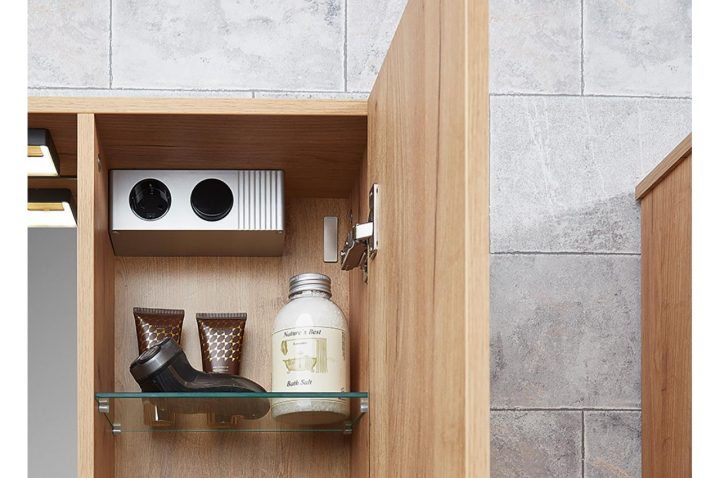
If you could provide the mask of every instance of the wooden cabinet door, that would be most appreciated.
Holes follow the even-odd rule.
[[[641,205],[642,243],[641,304],[642,314],[642,471],[645,478],[692,477],[692,257],[692,167],[691,136],[687,137],[639,186],[638,190],[644,189]]]
[[[410,0],[369,99],[367,182],[379,184],[380,244],[376,258],[370,262],[367,290],[368,354],[368,385],[371,398],[368,463],[370,476],[489,477],[489,445],[488,170],[487,1],[450,2]]]

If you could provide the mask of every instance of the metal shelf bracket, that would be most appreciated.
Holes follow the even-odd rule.
[[[109,399],[105,398],[101,399],[97,399],[98,408],[99,413],[100,413],[108,415],[110,412],[110,403]]]

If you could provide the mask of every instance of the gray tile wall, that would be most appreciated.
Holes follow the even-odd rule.
[[[29,94],[73,96],[219,96],[230,97],[367,98],[405,5],[405,0],[202,0],[191,2],[176,0],[29,0]]]
[[[552,477],[640,476],[639,297],[639,208],[633,197],[634,186],[691,128],[691,0],[490,0],[491,170],[491,202],[492,468],[494,477]],[[202,0],[197,2],[118,0],[29,0],[29,93],[56,95],[110,95],[365,98],[377,74],[406,0]]]
[[[691,130],[690,71],[690,0],[491,0],[491,235],[492,473],[493,477],[641,477],[640,390],[640,235],[639,208],[634,199],[634,186]]]

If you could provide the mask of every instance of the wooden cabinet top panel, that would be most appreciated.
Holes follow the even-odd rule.
[[[108,169],[281,169],[285,171],[286,191],[289,196],[314,197],[349,197],[358,174],[367,145],[367,101],[307,100],[274,100],[197,98],[187,99],[165,98],[117,98],[31,97],[29,101],[29,121],[32,126],[49,128],[59,150],[62,175],[73,176],[76,170],[76,114],[91,113],[95,115],[102,158]]]
[[[33,113],[43,113],[146,114],[184,114],[207,115],[275,115],[286,116],[290,115],[333,116],[367,116],[367,100],[335,100],[329,99],[307,100],[226,98],[161,98],[139,97],[28,97],[28,112]]]

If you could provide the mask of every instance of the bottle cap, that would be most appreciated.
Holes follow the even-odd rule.
[[[318,273],[301,273],[290,278],[289,291],[289,296],[290,298],[299,293],[305,291],[318,291],[326,293],[331,296],[331,279],[326,275]]]

